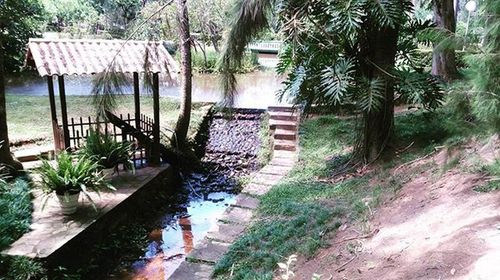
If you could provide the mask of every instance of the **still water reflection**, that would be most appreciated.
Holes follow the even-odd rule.
[[[163,227],[152,230],[149,236],[150,242],[144,255],[141,259],[133,263],[131,271],[129,271],[127,276],[122,275],[121,279],[147,280],[157,280],[168,279],[184,259],[200,241],[202,241],[208,231],[216,225],[217,220],[229,205],[235,202],[235,195],[224,192],[215,192],[190,201],[186,208],[174,215],[168,214],[163,217]]]
[[[235,106],[243,108],[264,108],[270,105],[279,103],[276,97],[275,93],[281,86],[282,77],[277,76],[273,71],[259,71],[238,76],[239,90],[239,95],[235,101]],[[222,96],[220,88],[220,84],[218,76],[213,74],[198,74],[193,77],[193,90],[192,97],[194,102],[219,102]],[[12,94],[33,95],[38,96],[47,95],[47,87],[45,79],[32,74],[7,79],[7,85],[6,89],[8,94]],[[92,88],[92,76],[67,76],[65,79],[66,95],[89,95]],[[179,86],[165,81],[160,84],[160,95],[175,98],[179,98]],[[122,89],[122,92],[131,94],[133,92],[132,85]],[[54,84],[58,93],[57,82]],[[142,93],[147,92],[143,88]]]

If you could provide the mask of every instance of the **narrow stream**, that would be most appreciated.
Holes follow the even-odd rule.
[[[178,201],[170,206],[166,212],[151,220],[152,228],[149,234],[149,240],[144,254],[133,261],[125,261],[110,274],[106,279],[124,279],[147,280],[168,279],[185,258],[216,224],[218,219],[230,204],[234,202],[238,189],[237,179],[250,174],[258,169],[257,154],[260,147],[259,134],[262,110],[241,110],[234,114],[231,119],[227,119],[222,115],[216,115],[209,128],[209,138],[206,149],[206,154],[202,160],[204,172],[190,174],[184,181],[183,186],[178,196]]]
[[[236,194],[233,192],[222,191],[208,193],[201,195],[190,196],[189,201],[184,205],[180,205],[180,209],[175,213],[166,213],[158,222],[158,228],[153,229],[149,234],[149,243],[143,256],[131,264],[129,268],[121,271],[120,275],[113,279],[167,279],[171,275],[184,259],[192,250],[206,235],[209,230],[215,225],[217,220],[229,205],[235,201]]]

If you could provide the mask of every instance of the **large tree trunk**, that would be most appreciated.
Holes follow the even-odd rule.
[[[0,164],[4,165],[12,169],[12,171],[16,171],[23,168],[21,164],[16,160],[12,156],[10,152],[10,147],[9,143],[8,130],[6,115],[5,83],[4,78],[5,77],[4,68],[4,58],[3,45],[0,40]]]
[[[181,67],[181,97],[182,95],[180,110],[175,130],[175,135],[174,137],[180,149],[184,149],[186,146],[188,129],[190,124],[191,104],[192,80],[191,51],[191,39],[189,27],[189,21],[186,0],[177,0],[180,39]]]
[[[451,81],[457,77],[457,71],[455,57],[455,50],[451,48],[436,49],[436,47],[433,52],[432,65],[432,74],[440,77],[446,81]],[[456,27],[456,21],[454,4],[454,0],[433,0],[433,6],[435,23],[437,27],[445,30],[448,32],[455,33]]]
[[[391,74],[395,64],[395,57],[397,49],[398,29],[390,28],[386,28],[381,30],[371,30],[368,40],[365,53],[367,61],[364,66],[365,71],[364,75],[371,80],[378,79],[384,82],[385,86],[383,104],[381,110],[371,110],[363,114],[363,124],[362,137],[355,153],[355,155],[366,163],[371,162],[379,158],[389,142],[393,132],[394,116],[394,81]]]

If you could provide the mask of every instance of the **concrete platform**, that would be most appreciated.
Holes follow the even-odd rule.
[[[44,195],[37,190],[33,202],[34,210],[32,214],[33,219],[30,227],[31,231],[25,234],[5,250],[1,254],[16,256],[24,256],[43,260],[56,265],[62,265],[69,261],[77,262],[79,257],[85,257],[85,247],[103,238],[115,228],[127,220],[128,215],[140,209],[140,201],[155,192],[166,186],[168,180],[174,181],[172,169],[168,166],[154,168],[147,168],[136,170],[135,174],[123,172],[119,176],[115,175],[111,177],[111,184],[118,190],[114,192],[101,192],[100,197],[96,194],[91,195],[97,207],[97,213],[89,202],[80,195],[80,205],[78,210],[74,215],[66,216],[61,214],[58,202],[55,196],[50,197],[42,210]]]
[[[215,264],[229,249],[229,244],[224,243],[205,239],[187,256],[186,260],[193,262],[197,262],[210,263]]]
[[[199,263],[193,263],[184,261],[169,279],[172,280],[194,280],[211,279],[211,275],[213,268],[213,266],[207,264]]]

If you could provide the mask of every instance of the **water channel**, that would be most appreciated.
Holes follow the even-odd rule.
[[[145,222],[149,230],[148,243],[144,250],[144,254],[133,260],[123,260],[105,279],[157,280],[168,279],[185,258],[216,224],[228,206],[234,203],[238,188],[237,180],[254,172],[258,169],[258,163],[257,156],[261,145],[259,135],[263,110],[239,110],[229,118],[223,114],[219,113],[214,116],[209,127],[209,138],[206,147],[206,153],[202,160],[202,171],[187,175],[174,201],[164,201],[170,206],[163,212]]]

